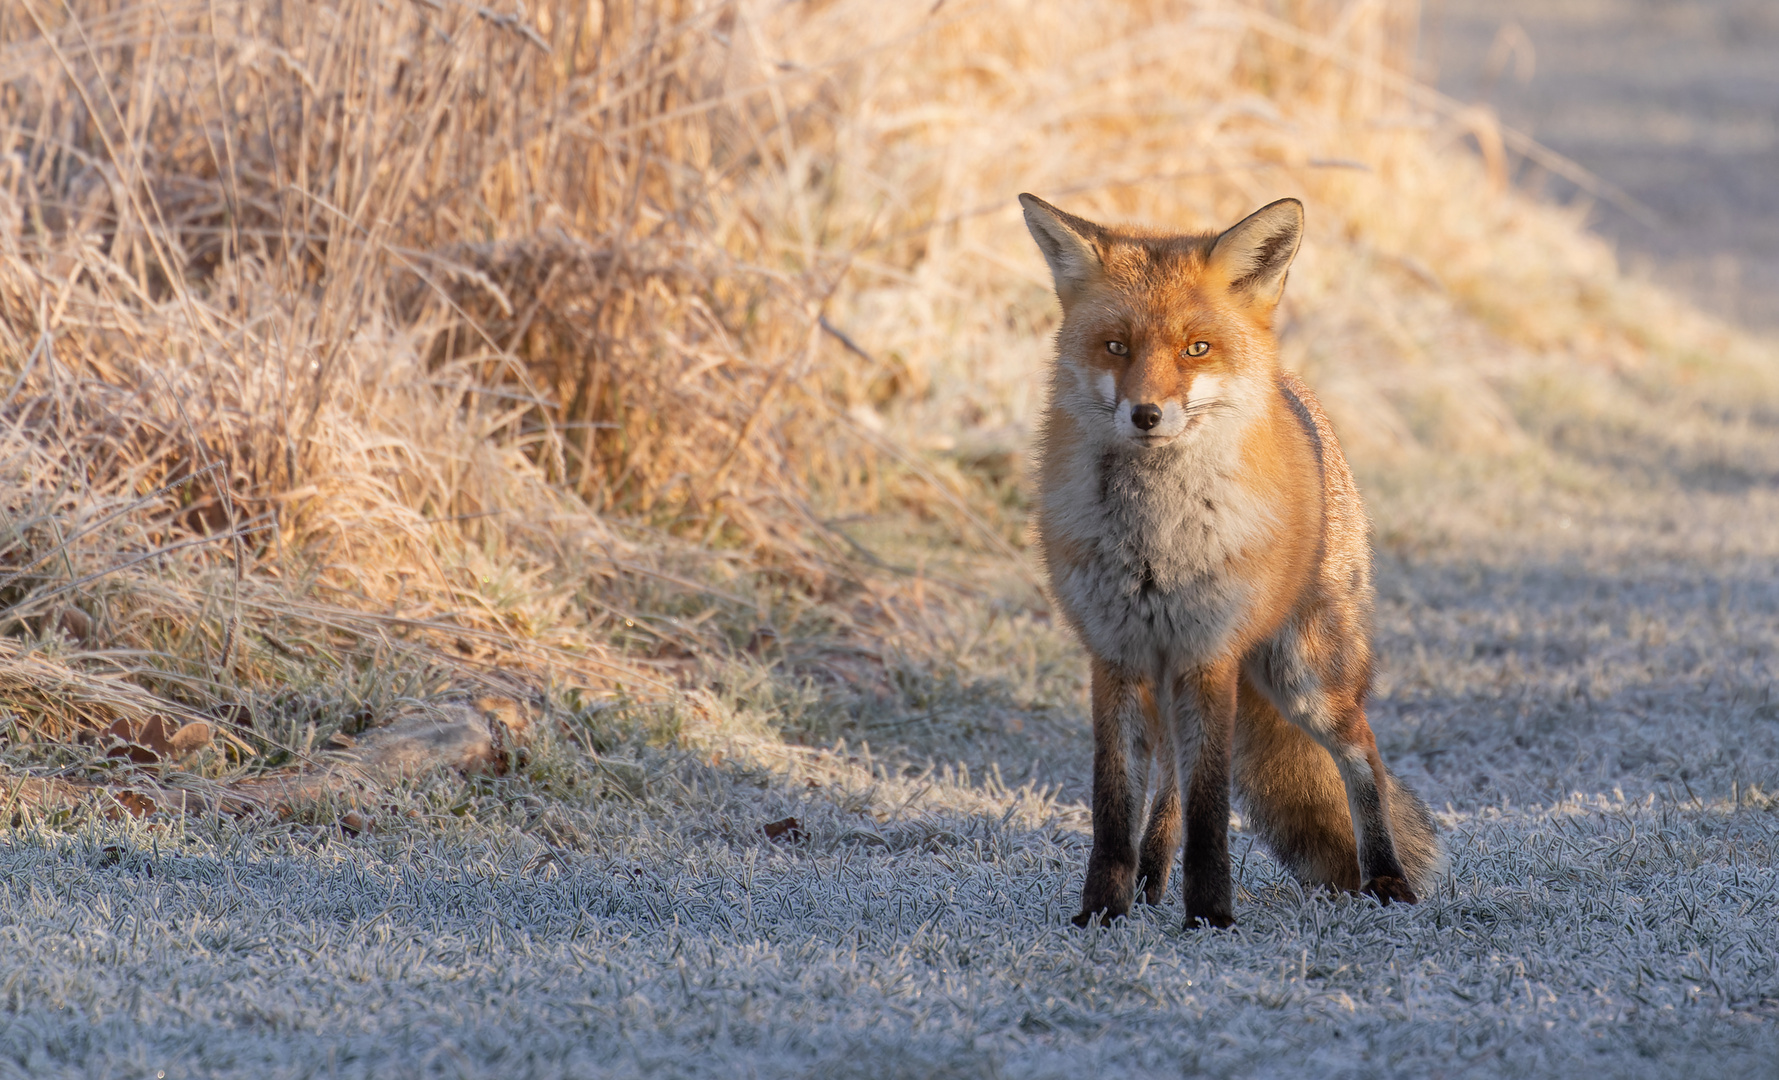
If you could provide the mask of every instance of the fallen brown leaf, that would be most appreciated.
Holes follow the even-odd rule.
[[[194,752],[210,744],[214,735],[214,730],[210,724],[204,721],[193,721],[179,728],[168,740],[168,746],[176,754],[182,755]]]
[[[807,839],[808,835],[802,828],[799,821],[794,817],[788,817],[781,820],[765,824],[761,828],[767,839],[792,843],[800,842]]]

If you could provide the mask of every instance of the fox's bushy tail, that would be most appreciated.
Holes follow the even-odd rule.
[[[1343,782],[1332,757],[1306,733],[1283,718],[1265,697],[1244,682],[1241,694],[1233,748],[1233,783],[1246,828],[1256,834],[1268,850],[1304,882],[1357,892],[1361,884],[1354,829]],[[1386,769],[1387,798],[1396,853],[1412,888],[1424,895],[1445,863],[1430,810],[1418,796]]]

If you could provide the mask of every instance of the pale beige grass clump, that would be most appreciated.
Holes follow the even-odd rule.
[[[0,418],[8,631],[31,642],[8,686],[20,737],[59,737],[115,719],[100,693],[119,672],[166,698],[163,706],[242,718],[317,684],[360,689],[391,664],[420,671],[419,694],[517,673],[528,686],[666,688],[623,644],[674,640],[631,609],[706,590],[725,560],[700,554],[701,540],[773,555],[795,579],[811,575],[797,517],[771,502],[800,488],[783,464],[784,410],[802,394],[810,333],[801,279],[749,271],[709,237],[709,119],[670,116],[708,91],[699,69],[712,19],[669,5],[641,10],[639,25],[604,23],[597,7],[560,18],[551,47],[534,27],[472,8],[231,4],[26,4],[0,24],[0,355],[6,374]],[[652,536],[649,526],[674,527],[692,542]],[[37,669],[55,663],[64,687]]]

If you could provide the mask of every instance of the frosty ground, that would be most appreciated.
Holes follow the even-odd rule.
[[[1226,934],[1182,931],[1177,899],[1104,930],[1070,929],[1087,849],[1081,658],[1039,609],[966,608],[945,656],[898,675],[899,694],[854,700],[808,747],[783,742],[764,714],[714,692],[666,738],[642,720],[613,742],[613,719],[574,718],[513,778],[422,783],[372,833],[351,838],[332,826],[196,818],[176,827],[130,822],[16,830],[0,848],[0,935],[5,935],[0,1074],[27,1076],[1080,1076],[1085,1069],[1161,1075],[1757,1075],[1779,1058],[1779,700],[1772,685],[1779,648],[1779,501],[1770,472],[1745,459],[1738,471],[1606,472],[1608,496],[1541,491],[1499,512],[1457,480],[1426,485],[1427,511],[1408,496],[1381,494],[1379,640],[1384,662],[1373,716],[1387,758],[1439,808],[1452,867],[1415,908],[1303,892],[1237,830],[1239,928]],[[769,841],[760,826],[790,815],[802,831]],[[840,692],[814,687],[800,708]]]

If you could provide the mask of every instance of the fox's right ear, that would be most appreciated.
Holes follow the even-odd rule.
[[[1050,267],[1059,299],[1066,308],[1103,273],[1103,268],[1095,243],[1102,231],[1099,226],[1058,209],[1030,194],[1021,194],[1019,198],[1028,228]]]
[[[1217,237],[1209,259],[1210,265],[1221,273],[1233,291],[1246,294],[1269,308],[1277,303],[1282,292],[1287,271],[1300,246],[1304,225],[1304,207],[1300,201],[1286,197],[1256,211]]]

